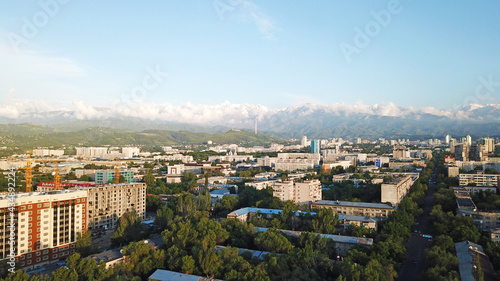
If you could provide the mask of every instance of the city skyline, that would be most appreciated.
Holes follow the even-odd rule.
[[[347,3],[338,1],[311,5],[305,2],[293,2],[286,5],[256,1],[193,1],[188,3],[164,2],[134,3],[58,1],[53,0],[28,3],[9,2],[0,12],[0,59],[6,67],[0,69],[0,95],[4,109],[30,108],[35,111],[72,110],[84,105],[90,108],[165,104],[177,107],[188,107],[194,105],[255,104],[274,109],[311,104],[375,105],[422,109],[448,110],[471,103],[484,104],[500,103],[497,93],[500,79],[497,50],[500,46],[499,31],[495,29],[496,15],[500,8],[496,2],[462,3],[441,2],[432,4],[408,1],[391,1],[375,3]]]

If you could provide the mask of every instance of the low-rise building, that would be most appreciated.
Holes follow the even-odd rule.
[[[461,280],[466,281],[473,281],[477,280],[474,276],[474,271],[480,266],[480,267],[484,275],[484,280],[496,280],[495,276],[495,272],[491,263],[483,248],[480,245],[467,241],[455,243],[456,255],[460,262],[459,265],[459,271]]]
[[[149,276],[148,280],[153,281],[208,281],[221,281],[223,280],[214,279],[209,277],[205,277],[193,275],[185,273],[180,273],[172,271],[160,269],[158,269],[150,276]]]
[[[281,214],[282,210],[277,209],[255,208],[249,207],[239,209],[232,212],[227,215],[227,219],[232,218],[237,219],[243,222],[247,222],[255,217],[260,218],[264,217],[265,218],[270,219],[277,215]],[[369,229],[377,229],[377,220],[362,216],[342,215],[338,215],[340,223],[346,228],[350,225],[354,225],[361,226],[365,227]],[[318,214],[315,212],[307,212],[295,211],[296,218],[300,219],[301,215],[305,215],[308,214],[312,216],[316,216]]]
[[[383,218],[387,217],[389,213],[393,211],[395,207],[386,204],[380,203],[353,202],[343,201],[339,201],[322,200],[311,203],[311,209],[316,210],[323,208],[328,208],[332,209],[334,213],[339,214],[348,215],[361,216],[369,218]]]
[[[257,181],[247,182],[246,181],[245,186],[252,186],[256,188],[257,190],[261,190],[266,188],[269,187],[273,187],[277,180],[267,180],[265,181]]]
[[[500,177],[500,174],[490,174],[478,173],[476,174],[459,174],[459,185],[462,186],[466,186],[470,184],[474,184],[477,186],[498,186],[498,181]]]

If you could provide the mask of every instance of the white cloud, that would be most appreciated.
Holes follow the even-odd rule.
[[[274,33],[281,30],[276,24],[274,19],[268,15],[259,7],[254,3],[250,1],[246,0],[247,1],[241,1],[241,8],[238,16],[242,21],[249,22],[255,24],[257,28],[263,39],[272,40],[276,39]]]
[[[262,105],[250,104],[234,104],[227,101],[216,105],[208,105],[187,103],[183,105],[138,101],[128,104],[113,102],[106,106],[97,107],[76,99],[70,109],[62,103],[58,104],[52,103],[43,100],[11,99],[8,101],[0,104],[0,116],[15,119],[22,118],[27,116],[38,117],[56,112],[63,113],[63,118],[68,118],[82,120],[89,120],[104,119],[112,117],[121,117],[138,118],[166,122],[172,122],[214,126],[218,125],[233,126],[252,126],[256,117],[261,123],[270,120],[290,120],[315,114],[319,116],[344,116],[348,117],[353,115],[364,116],[385,116],[403,118],[413,118],[418,120],[424,113],[440,117],[462,120],[479,120],[484,117],[490,120],[500,120],[500,113],[495,110],[500,110],[500,105],[487,105],[493,108],[486,113],[475,111],[465,107],[457,110],[439,110],[432,107],[425,107],[421,109],[400,107],[392,103],[369,105],[358,102],[354,104],[339,103],[329,104],[308,103],[303,105],[284,108],[270,108]]]

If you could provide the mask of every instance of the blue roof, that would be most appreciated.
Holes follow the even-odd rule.
[[[244,215],[250,213],[256,213],[258,212],[262,214],[274,215],[278,215],[281,214],[282,210],[278,209],[255,208],[252,207],[248,207],[240,209],[239,209],[232,212],[230,213],[234,213],[238,216]],[[309,212],[295,211],[296,216],[298,216],[301,214],[305,214],[309,213],[311,215],[316,215],[316,213],[314,212]]]

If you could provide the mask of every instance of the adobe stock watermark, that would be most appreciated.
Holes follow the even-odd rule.
[[[365,24],[363,29],[356,27],[354,29],[355,33],[352,44],[344,42],[344,41],[339,44],[339,46],[347,62],[347,63],[351,63],[353,54],[360,54],[362,50],[369,46],[373,38],[379,35],[382,29],[387,27],[392,21],[393,16],[398,14],[402,12],[403,8],[399,0],[390,0],[387,5],[387,8],[376,12],[371,10],[372,19]]]
[[[221,21],[224,20],[224,14],[227,12],[231,12],[237,9],[240,5],[244,4],[244,0],[228,0],[224,1],[216,0],[213,2],[213,6],[218,16]]]
[[[71,0],[40,0],[38,3],[40,9],[31,16],[31,18],[23,17],[20,19],[23,21],[20,33],[10,32],[7,35],[11,45],[15,52],[19,51],[20,46],[29,43],[29,40],[34,38],[37,36],[41,29],[45,27],[49,23],[50,19],[54,18],[60,11],[61,6],[66,4]]]
[[[6,227],[10,229],[10,235],[8,245],[9,243],[8,260],[7,264],[9,265],[8,272],[15,272],[16,262],[16,251],[15,246],[16,242],[15,205],[15,195],[16,173],[14,167],[10,167],[8,175],[8,195],[7,193],[9,215],[8,220],[8,226]]]

